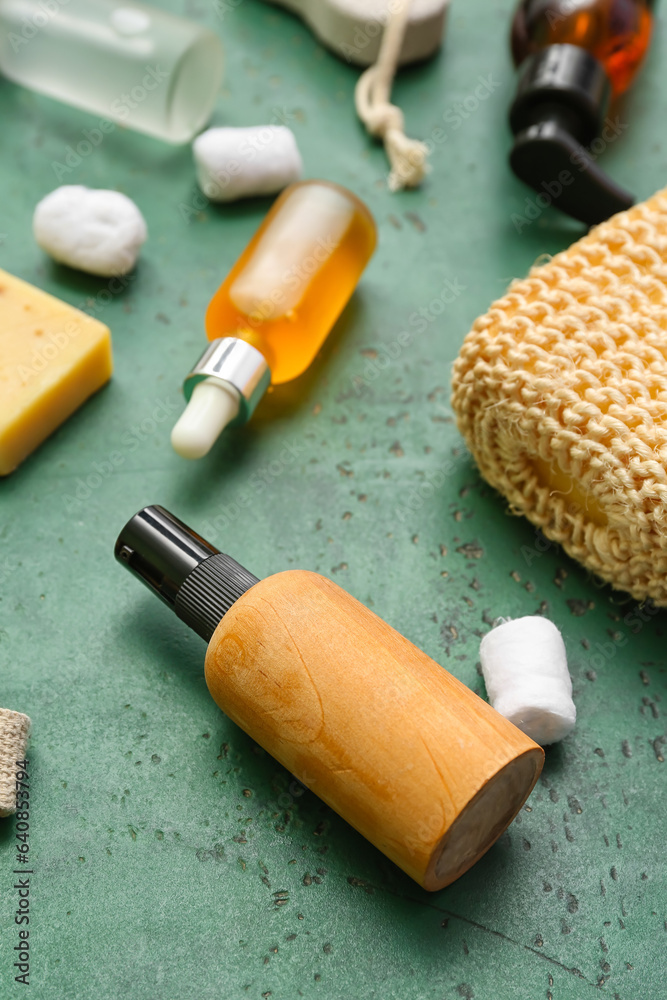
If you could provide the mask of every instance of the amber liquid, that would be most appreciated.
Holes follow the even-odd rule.
[[[640,66],[648,48],[652,27],[652,16],[646,0],[522,0],[517,10],[512,27],[511,45],[514,61],[517,66],[529,55],[553,44],[570,44],[584,48],[602,63],[611,82],[613,94],[617,96],[628,88]]]
[[[252,240],[214,296],[206,315],[206,329],[209,340],[224,336],[237,336],[255,346],[265,357],[270,367],[272,383],[279,384],[295,378],[309,366],[353,292],[361,274],[375,247],[376,231],[372,216],[363,203],[344,188],[327,182],[309,181],[292,185],[279,197]]]

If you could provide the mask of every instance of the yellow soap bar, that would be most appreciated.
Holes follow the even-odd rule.
[[[0,476],[10,473],[90,396],[109,380],[112,372],[111,338],[109,329],[99,321],[0,269]]]

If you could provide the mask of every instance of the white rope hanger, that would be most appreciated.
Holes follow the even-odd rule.
[[[360,76],[355,89],[355,104],[358,115],[371,135],[383,140],[391,168],[388,183],[390,191],[396,191],[419,186],[430,168],[427,162],[429,150],[424,142],[406,137],[404,129],[404,115],[400,108],[390,102],[390,96],[408,18],[410,0],[391,0],[377,61]]]

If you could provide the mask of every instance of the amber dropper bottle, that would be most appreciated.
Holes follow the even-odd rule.
[[[282,384],[302,374],[309,367],[352,293],[376,245],[376,227],[368,208],[347,189],[325,181],[306,181],[292,185],[283,192],[213,298],[206,314],[206,332],[211,343],[183,383],[188,406],[172,432],[172,445],[185,458],[198,458],[207,453],[225,426],[245,423],[269,384]]]

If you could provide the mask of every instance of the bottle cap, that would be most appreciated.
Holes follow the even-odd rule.
[[[199,458],[206,454],[225,427],[243,424],[249,419],[270,382],[271,374],[265,358],[255,347],[236,337],[225,337],[211,342],[185,379],[183,389],[187,404],[186,409],[172,431],[172,445],[178,453],[187,458]]]
[[[116,540],[115,558],[123,564],[208,643],[220,620],[240,596],[259,580],[232,558],[222,553],[160,505],[152,505],[140,510],[125,526]]]
[[[602,64],[582,47],[555,43],[526,60],[510,112],[510,125],[515,138],[509,161],[514,173],[557,208],[585,224],[594,225],[632,206],[634,198],[611,180],[598,166],[588,147],[600,134],[609,99],[610,83]]]

